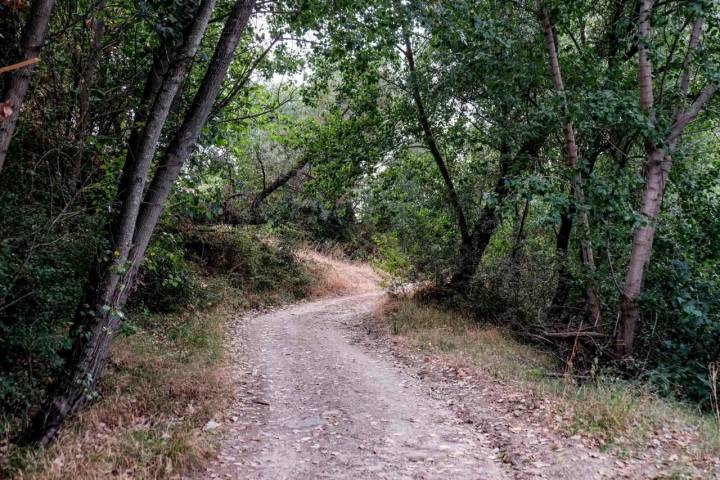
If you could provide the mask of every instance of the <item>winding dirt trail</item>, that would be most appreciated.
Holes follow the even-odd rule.
[[[233,403],[221,422],[222,446],[219,456],[198,478],[220,478],[258,480],[307,479],[516,479],[557,479],[561,480],[621,478],[634,479],[681,478],[719,478],[717,474],[690,470],[687,476],[674,476],[665,463],[669,454],[658,447],[650,457],[642,459],[617,458],[575,438],[561,435],[530,413],[536,400],[479,372],[470,379],[439,358],[431,358],[382,335],[373,335],[367,319],[385,296],[370,268],[327,261],[322,262],[357,293],[292,305],[236,318],[230,336],[231,380],[236,388]],[[318,285],[323,292],[327,285]]]
[[[505,472],[487,438],[466,425],[442,401],[430,397],[415,378],[406,374],[398,363],[368,351],[353,341],[353,327],[358,327],[384,294],[375,292],[301,304],[238,322],[234,351],[236,358],[238,417],[226,434],[227,441],[219,458],[206,473],[206,478],[276,479],[345,478],[367,479],[372,478],[430,478],[497,479],[506,478]]]

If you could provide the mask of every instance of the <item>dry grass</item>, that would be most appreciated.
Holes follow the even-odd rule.
[[[209,286],[222,295],[216,306],[202,312],[192,311],[171,315],[150,315],[133,319],[136,331],[129,335],[120,335],[113,347],[110,366],[99,387],[100,399],[67,424],[55,444],[43,451],[14,451],[9,461],[8,475],[19,480],[74,479],[143,479],[172,478],[199,469],[213,454],[215,445],[211,434],[202,431],[203,426],[219,412],[231,394],[228,382],[224,381],[223,356],[223,322],[236,309],[227,300],[239,294],[222,281],[215,278]]]
[[[535,379],[543,371],[552,367],[552,363],[547,355],[514,341],[507,333],[498,328],[481,325],[458,313],[427,306],[421,306],[413,302],[400,300],[385,305],[385,313],[389,318],[392,333],[411,337],[421,348],[447,353],[461,354],[474,364],[482,366],[483,370],[502,380]]]
[[[387,302],[376,315],[392,333],[406,337],[417,347],[429,352],[446,356],[449,361],[456,364],[460,361],[488,374],[505,383],[514,384],[517,391],[527,392],[550,400],[555,405],[551,421],[559,423],[560,429],[572,434],[579,433],[592,438],[600,444],[624,449],[642,448],[653,434],[676,439],[678,444],[695,457],[720,455],[720,436],[711,416],[702,415],[688,407],[653,395],[641,385],[604,378],[588,380],[581,385],[552,375],[560,365],[551,356],[529,345],[520,343],[499,328],[480,324],[458,313],[416,303],[407,299],[398,299]]]
[[[381,279],[368,263],[352,262],[344,259],[339,251],[327,253],[321,253],[308,247],[303,247],[295,250],[295,256],[304,266],[312,279],[307,288],[308,297],[324,297],[346,295],[376,291],[379,287]]]

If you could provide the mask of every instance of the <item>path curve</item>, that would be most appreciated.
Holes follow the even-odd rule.
[[[486,436],[461,421],[442,400],[432,398],[416,378],[412,377],[390,356],[370,351],[353,341],[353,333],[385,294],[378,292],[320,300],[287,307],[269,313],[237,319],[231,345],[236,395],[234,410],[219,457],[204,474],[203,478],[274,479],[444,479],[453,478],[490,480],[509,478]]]

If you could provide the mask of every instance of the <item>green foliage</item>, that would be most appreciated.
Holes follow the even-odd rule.
[[[656,103],[651,115],[639,107],[637,76],[637,13],[632,2],[542,1],[552,22],[565,90],[553,88],[541,24],[526,3],[485,1],[403,2],[348,0],[334,3],[287,0],[243,38],[218,101],[167,206],[161,234],[155,237],[130,298],[135,311],[172,312],[214,301],[196,271],[204,268],[230,279],[248,306],[302,297],[308,280],[291,254],[290,240],[338,244],[353,258],[369,258],[396,276],[445,284],[457,268],[462,235],[456,210],[461,209],[468,227],[464,246],[479,241],[472,231],[491,224],[490,240],[468,289],[451,300],[469,308],[474,316],[507,324],[535,338],[549,332],[589,328],[584,291],[592,285],[600,299],[605,342],[583,344],[577,365],[613,365],[609,352],[634,229],[645,222],[639,208],[645,181],[647,145],[663,143],[679,109],[720,76],[720,12],[716,1],[655,2],[647,48],[657,73],[652,77]],[[178,47],[199,0],[117,1],[105,2],[58,0],[44,46],[0,182],[0,411],[21,419],[44,394],[44,387],[62,365],[70,323],[92,281],[92,265],[110,254],[105,244],[118,205],[114,201],[132,125],[144,96],[141,78],[153,63]],[[659,392],[707,404],[706,364],[718,360],[720,325],[720,199],[717,96],[679,139],[641,299],[642,318],[635,358],[618,367],[624,374],[648,378]],[[159,142],[163,149],[197,88],[222,24],[212,21]],[[3,58],[13,55],[26,11],[12,12],[0,5],[7,19],[1,30]],[[254,219],[247,212],[258,192],[299,165],[294,176],[259,205]],[[580,152],[577,166],[568,165],[562,125],[571,122]],[[706,18],[700,49],[684,55],[693,21],[700,16]],[[573,221],[566,252],[558,241],[562,214]],[[578,258],[581,243],[595,251],[594,269]],[[685,64],[692,73],[687,96],[679,90]],[[242,222],[266,223],[263,228],[218,226],[223,222]],[[219,1],[213,18],[222,18],[233,2]],[[588,228],[578,228],[578,212],[588,215]],[[555,342],[556,352],[567,354],[568,342]],[[132,335],[134,325],[123,323],[121,334]],[[582,184],[583,202],[570,191]],[[437,165],[445,165],[448,178],[442,178]]]
[[[23,183],[0,188],[4,192],[0,196],[0,239],[0,336],[0,410],[3,416],[22,416],[37,400],[40,393],[62,362],[59,352],[68,347],[65,329],[81,297],[84,278],[94,251],[94,218],[84,218],[58,226],[55,222],[59,212],[42,204],[44,196],[39,196],[23,204],[17,204]]]
[[[263,238],[251,230],[231,229],[220,228],[194,232],[189,237],[186,246],[192,258],[196,259],[203,267],[214,273],[228,276],[233,285],[245,292],[249,305],[258,302],[258,294],[264,294],[268,303],[274,303],[273,298],[290,300],[301,298],[305,293],[305,287],[309,279],[303,270],[293,257],[289,244],[283,243],[271,238]]]
[[[205,288],[196,278],[188,267],[184,257],[183,240],[181,235],[164,232],[160,232],[150,247],[143,262],[137,281],[137,291],[133,294],[131,306],[146,308],[151,312],[166,313],[176,312],[188,306],[194,306],[201,307],[205,302]]]

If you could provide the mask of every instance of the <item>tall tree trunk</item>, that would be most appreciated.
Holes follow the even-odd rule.
[[[193,20],[186,30],[182,46],[173,59],[155,95],[148,113],[140,122],[135,122],[118,191],[118,198],[121,208],[113,228],[114,250],[118,265],[126,261],[131,245],[135,224],[140,207],[148,175],[161,133],[181,84],[189,70],[191,63],[206,29],[217,0],[203,0],[196,12]],[[154,69],[150,76],[146,93],[156,88],[155,74]],[[118,275],[110,275],[116,279]]]
[[[112,257],[109,261],[97,261],[92,271],[85,302],[78,308],[73,328],[74,344],[64,371],[51,390],[48,402],[33,420],[25,437],[26,441],[44,445],[50,443],[66,417],[75,413],[93,396],[97,382],[106,364],[110,346],[123,315],[122,311],[133,277],[134,270],[128,258],[147,173],[172,101],[204,34],[215,4],[215,0],[204,0],[200,5],[191,24],[185,33],[184,41],[176,61],[167,71],[160,86],[158,80],[159,76],[154,67],[150,70],[144,100],[151,106],[148,114],[139,116],[146,119],[142,128],[137,124],[130,143],[118,196],[121,209],[113,227],[110,242]],[[158,93],[153,100],[148,102],[152,89]]]
[[[629,355],[633,353],[640,315],[639,297],[642,291],[645,272],[649,261],[667,180],[672,166],[672,155],[679,139],[686,126],[700,113],[718,88],[718,84],[707,84],[691,104],[686,109],[684,103],[689,88],[691,72],[690,60],[699,42],[703,24],[702,19],[695,19],[689,38],[679,85],[679,97],[682,103],[675,109],[674,122],[664,142],[657,144],[649,137],[644,140],[647,161],[645,185],[641,199],[640,215],[642,222],[634,229],[631,251],[619,301],[620,309],[619,323],[616,335],[616,354],[621,357]],[[643,0],[639,12],[638,76],[640,108],[648,114],[651,125],[656,124],[652,78],[653,73],[648,48],[651,35],[650,15],[653,7],[653,0]]]
[[[595,265],[592,248],[588,244],[589,222],[583,206],[585,202],[584,191],[582,185],[582,177],[577,167],[578,159],[578,150],[573,123],[567,118],[563,123],[563,131],[565,142],[566,161],[573,174],[573,179],[571,183],[571,190],[578,205],[577,214],[578,220],[582,229],[581,242],[581,254],[583,263],[590,271],[594,271]],[[535,5],[544,33],[545,42],[549,57],[550,71],[555,89],[559,94],[564,95],[564,89],[561,71],[559,64],[552,25],[547,12],[542,6],[539,0],[536,0]],[[599,327],[601,320],[601,313],[599,301],[594,287],[591,282],[586,289],[586,298],[593,325]]]
[[[0,103],[4,111],[10,111],[9,115],[0,115],[0,174],[4,165],[11,140],[14,134],[23,101],[28,89],[34,70],[34,66],[30,65],[12,72],[6,84]],[[55,0],[32,0],[27,22],[23,30],[18,61],[36,58],[43,44]]]
[[[438,168],[444,183],[448,200],[456,218],[461,239],[461,256],[470,252],[469,248],[472,242],[467,224],[466,217],[458,197],[446,163],[435,139],[421,94],[416,64],[409,33],[404,28],[403,33],[405,48],[404,52],[409,72],[409,79],[413,100],[417,109],[418,119],[423,134],[424,140]]]
[[[407,30],[403,30],[405,48],[404,52],[410,75],[410,86],[424,140],[438,168],[444,183],[447,197],[456,219],[461,239],[455,269],[448,285],[452,289],[459,291],[464,291],[478,267],[485,249],[498,224],[495,205],[486,205],[480,218],[471,233],[468,227],[466,217],[458,197],[446,163],[436,142],[422,98],[411,40]],[[501,153],[501,171],[495,186],[497,201],[501,203],[506,193],[506,176],[509,165],[507,155]]]
[[[150,185],[137,223],[129,262],[130,266],[125,276],[129,282],[133,279],[140,265],[168,197],[183,165],[187,160],[200,135],[203,126],[207,120],[225,77],[242,34],[245,30],[255,7],[255,0],[237,0],[227,19],[211,60],[200,86],[188,110],[180,127],[173,137],[168,149],[163,157]]]

